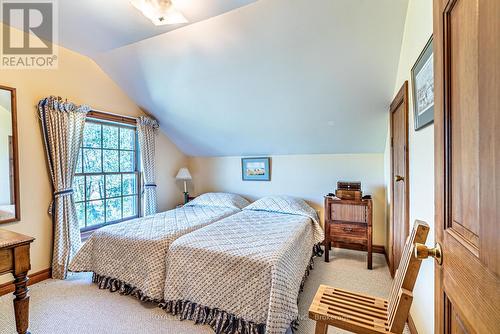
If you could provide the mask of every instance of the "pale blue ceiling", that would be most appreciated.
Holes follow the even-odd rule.
[[[99,52],[109,50],[129,44],[189,25],[224,13],[256,1],[257,0],[172,0],[177,9],[182,11],[188,20],[189,24],[155,26],[134,7],[129,0],[57,0],[59,15],[59,31],[61,44],[68,48],[84,54],[92,56]]]
[[[248,5],[228,11],[223,14],[133,43],[119,42],[127,45],[102,52],[103,46],[85,54],[91,54],[97,62],[139,106],[159,119],[162,129],[184,153],[194,156],[336,153],[366,153],[383,152],[387,133],[387,113],[394,89],[408,0],[259,0]],[[148,34],[128,33],[122,39],[131,41],[150,34],[150,30]],[[133,31],[137,28],[130,23],[127,29]],[[235,1],[240,5],[250,1]]]

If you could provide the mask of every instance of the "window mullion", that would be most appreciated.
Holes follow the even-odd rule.
[[[121,128],[118,128],[118,171],[121,172]]]
[[[124,204],[123,185],[123,174],[121,174],[120,190],[121,200],[121,219],[124,219],[124,212],[123,208]]]
[[[104,159],[103,138],[103,126],[101,122],[100,127],[101,131],[100,132],[100,143],[101,163],[101,174],[104,181],[103,182],[103,188],[102,199],[104,214],[104,224],[108,223],[107,222],[106,197],[105,191],[106,187],[106,177],[104,174]]]
[[[100,153],[100,173],[91,172],[87,173],[85,168],[84,151],[85,146],[83,142],[80,148],[82,164],[81,176],[83,177],[84,189],[83,199],[82,203],[84,207],[84,226],[81,230],[87,230],[101,227],[107,225],[139,216],[140,212],[141,186],[138,149],[138,141],[137,128],[119,125],[108,122],[94,121],[89,121],[89,123],[99,124],[100,128],[96,126],[96,130],[100,130],[100,152],[96,156]],[[117,144],[116,148],[109,148],[109,151],[117,151],[117,161],[111,161],[118,166],[118,171],[107,173],[105,169],[104,156],[104,126],[116,127],[118,133]],[[120,182],[119,187],[119,196],[107,198],[107,194],[106,190],[109,182],[108,176],[117,175]],[[102,195],[100,199],[91,200],[87,193],[90,183],[90,178],[94,178],[103,182],[95,184],[103,188],[94,190],[101,192]],[[111,219],[114,215],[108,216],[107,205],[109,200],[120,201],[121,205],[120,210],[120,219]],[[125,196],[124,192],[125,188],[125,175],[135,175],[135,181],[136,193]],[[126,148],[122,148],[121,141],[121,135],[123,131],[127,131],[127,136],[133,128],[134,140],[132,149]],[[121,156],[127,153],[127,162],[133,152],[134,159],[134,172],[122,171]],[[98,220],[90,223],[91,216],[90,212],[91,202],[97,211],[99,201],[103,206],[103,216],[99,217],[94,217]],[[125,213],[124,206],[126,196],[131,200],[136,197],[136,206],[125,219]],[[95,162],[91,169],[97,170]],[[96,147],[88,147],[90,149],[96,150]],[[93,142],[97,137],[91,137]],[[89,160],[90,164],[96,160]],[[96,143],[94,143],[89,146],[96,146]],[[103,222],[96,225],[97,221]],[[130,177],[131,176],[127,176],[127,181]],[[89,133],[96,134],[93,131]]]
[[[85,212],[84,219],[84,226],[86,229],[87,225],[87,176],[84,176],[84,208]]]
[[[104,182],[103,196],[104,202],[104,212],[105,222],[106,224],[108,219],[107,214],[107,200],[106,188],[107,176],[103,174]]]

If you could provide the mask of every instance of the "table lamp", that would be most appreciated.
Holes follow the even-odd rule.
[[[187,190],[187,181],[192,179],[191,175],[188,169],[189,168],[183,167],[181,168],[180,168],[177,174],[176,179],[184,181],[184,204],[188,203],[189,199],[189,194]]]

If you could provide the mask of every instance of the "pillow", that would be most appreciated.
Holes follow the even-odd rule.
[[[319,223],[319,218],[315,210],[307,204],[304,200],[296,198],[289,196],[281,195],[279,196],[270,196],[262,198],[256,201],[248,206],[244,208],[244,210],[263,211],[299,215],[306,216],[312,219],[314,222]]]
[[[186,204],[186,206],[200,206],[219,207],[234,208],[241,209],[249,205],[251,203],[239,195],[235,194],[227,193],[214,193],[206,193],[199,196],[194,199]]]

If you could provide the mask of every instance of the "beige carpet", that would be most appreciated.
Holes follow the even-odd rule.
[[[142,303],[134,298],[98,289],[91,282],[91,274],[73,274],[67,281],[49,280],[31,286],[30,321],[30,330],[32,334],[45,333],[55,334],[64,333],[94,333],[170,333],[174,334],[213,333],[209,326],[197,326],[189,321],[180,321],[155,306]],[[331,263],[326,263],[321,259],[315,258],[315,268],[311,273],[299,298],[300,323],[298,333],[314,333],[314,322],[307,318],[307,311],[318,286],[322,283],[383,297],[388,296],[391,280],[384,257],[378,253],[374,255],[374,267],[371,271],[366,269],[366,253],[335,249],[331,254]],[[0,334],[15,334],[14,318],[11,295],[0,297]],[[330,327],[329,333],[346,333]]]

